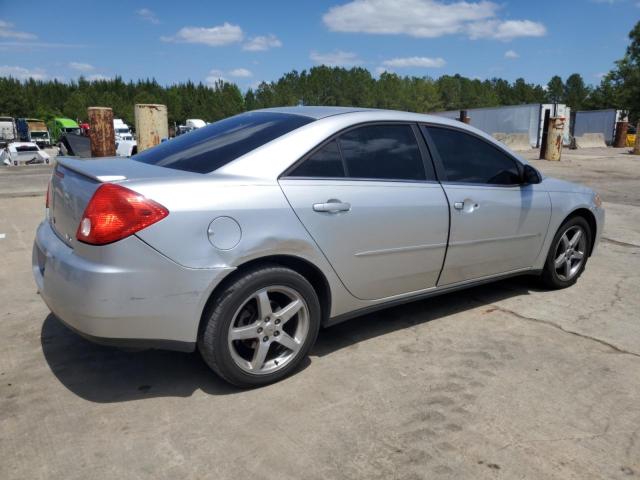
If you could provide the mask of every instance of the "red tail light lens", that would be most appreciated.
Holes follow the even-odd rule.
[[[129,236],[165,218],[169,213],[165,207],[127,188],[114,184],[103,184],[96,191],[86,207],[75,237],[80,241],[94,245],[102,245],[112,243]]]
[[[48,209],[50,205],[50,194],[51,182],[49,182],[47,186],[46,198],[45,203],[45,208]]]

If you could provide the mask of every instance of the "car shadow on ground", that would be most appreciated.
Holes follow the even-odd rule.
[[[159,350],[129,351],[93,344],[68,329],[51,313],[44,321],[41,332],[41,342],[44,356],[51,370],[60,382],[71,391],[82,398],[96,403],[111,403],[155,397],[187,397],[197,390],[214,395],[238,394],[244,391],[227,384],[210,371],[197,352],[191,354]],[[538,287],[530,277],[519,277],[383,310],[322,330],[311,353],[311,360],[306,359],[296,374],[300,374],[311,362],[314,357],[321,357],[368,339],[451,315],[465,310],[492,303],[512,296],[527,295]]]

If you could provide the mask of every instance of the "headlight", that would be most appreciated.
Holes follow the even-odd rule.
[[[597,208],[601,208],[602,204],[602,199],[600,195],[596,193],[593,198],[593,202]]]

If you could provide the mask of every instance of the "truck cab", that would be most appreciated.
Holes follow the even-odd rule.
[[[0,117],[0,147],[5,147],[10,143],[18,140],[16,126],[15,122],[13,117],[6,117],[2,116],[4,117]]]
[[[37,143],[38,147],[43,148],[51,146],[51,138],[47,126],[43,120],[30,118],[18,118],[16,124],[18,135],[21,141],[26,142],[32,142]]]
[[[80,135],[81,131],[80,127],[77,122],[71,119],[59,117],[54,119],[48,123],[48,125],[52,143],[59,143],[61,135],[67,134]]]
[[[122,119],[113,119],[114,127],[114,132],[116,141],[125,140],[129,141],[133,140],[133,136],[129,127],[126,123],[124,123]]]

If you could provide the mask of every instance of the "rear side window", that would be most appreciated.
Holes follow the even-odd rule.
[[[288,176],[299,177],[334,178],[339,178],[345,176],[341,155],[336,141],[333,140],[308,157],[305,161],[292,171]]]
[[[341,152],[344,159],[348,177],[361,178],[403,180],[425,180],[426,177],[421,155],[413,130],[409,125],[368,125],[351,130],[340,136],[338,140]]]
[[[411,126],[402,124],[386,125],[369,125],[352,129],[326,144],[308,157],[287,176],[293,177],[346,178],[396,180],[427,180],[421,153]]]
[[[133,160],[164,167],[198,173],[210,173],[245,154],[277,138],[313,121],[310,117],[298,115],[269,112],[249,112],[219,121],[189,133],[162,143],[157,146],[142,152],[132,157]]]
[[[445,170],[448,181],[479,184],[510,185],[520,184],[521,180],[518,168],[514,160],[499,149],[476,137],[458,130],[433,127],[426,128],[439,154]]]

